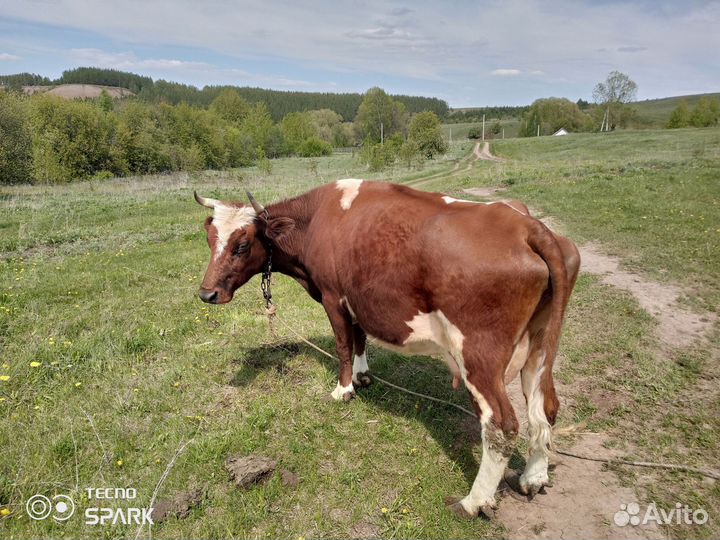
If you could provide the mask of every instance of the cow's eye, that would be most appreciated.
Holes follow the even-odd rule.
[[[238,245],[235,250],[235,254],[239,255],[248,251],[250,246],[249,242],[245,242]]]

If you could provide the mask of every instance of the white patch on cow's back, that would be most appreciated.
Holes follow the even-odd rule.
[[[363,181],[362,179],[344,179],[336,181],[336,188],[342,191],[340,203],[341,207],[345,210],[348,210],[359,193],[360,187]]]
[[[248,206],[236,207],[221,205],[216,205],[214,209],[213,220],[212,224],[216,227],[218,236],[215,253],[215,259],[219,258],[224,250],[231,235],[237,230],[245,227],[253,222],[257,215],[254,209]]]
[[[465,200],[452,197],[448,196],[443,196],[442,198],[446,204],[461,203],[490,205],[495,204],[503,204],[514,210],[519,213],[526,215],[522,212],[516,208],[512,206],[505,201],[492,201],[486,202]]]

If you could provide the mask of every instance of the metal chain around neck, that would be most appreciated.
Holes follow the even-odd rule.
[[[273,304],[272,299],[271,287],[272,267],[272,258],[273,248],[272,244],[268,239],[267,243],[268,255],[267,267],[262,271],[261,288],[266,304],[266,309],[270,310]],[[264,217],[267,224],[269,217],[269,212],[264,208]]]

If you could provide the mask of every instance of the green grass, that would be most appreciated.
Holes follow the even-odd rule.
[[[208,212],[191,201],[193,188],[207,196],[240,198],[248,188],[263,202],[300,193],[319,183],[368,174],[349,154],[316,160],[298,159],[276,160],[269,176],[252,169],[43,187],[23,186],[0,189],[2,260],[0,264],[0,374],[11,377],[0,383],[0,503],[11,515],[0,519],[1,538],[53,537],[134,538],[135,526],[89,527],[78,515],[65,524],[28,519],[23,504],[33,494],[72,493],[81,514],[90,502],[81,498],[84,487],[135,487],[143,507],[179,446],[192,439],[161,488],[159,499],[197,486],[205,489],[204,501],[183,520],[173,519],[152,529],[155,538],[200,537],[349,537],[363,531],[383,537],[484,538],[503,534],[502,526],[481,521],[461,522],[443,508],[443,496],[466,494],[476,473],[481,449],[467,433],[467,419],[455,410],[374,385],[348,405],[324,401],[337,380],[335,363],[279,330],[277,338],[269,334],[257,277],[238,292],[232,305],[204,306],[195,295],[209,258],[202,223]],[[705,228],[719,229],[717,179],[720,130],[689,130],[669,139],[662,131],[494,142],[493,150],[513,159],[504,164],[465,161],[449,175],[471,143],[455,143],[448,158],[415,172],[400,168],[378,175],[406,183],[431,178],[423,187],[458,192],[465,186],[506,184],[515,195],[560,218],[575,239],[599,241],[606,250],[625,256],[634,270],[694,287],[690,304],[716,310],[718,299],[717,231],[706,240],[698,220],[666,216],[670,207],[704,216]],[[656,322],[628,296],[583,275],[574,293],[562,344],[563,366],[557,377],[571,385],[575,405],[561,410],[561,425],[587,419],[590,428],[602,430],[631,458],[679,461],[716,468],[720,412],[711,375],[717,369],[717,345],[661,353],[652,332]],[[712,521],[704,528],[672,530],[674,535],[717,536],[718,488],[691,474],[622,470],[631,481],[642,473],[644,490],[660,502],[680,500],[709,509]],[[468,406],[466,394],[451,390],[449,374],[441,363],[425,358],[408,358],[370,347],[371,368],[385,379]],[[295,283],[279,275],[273,292],[282,317],[320,346],[331,350],[334,342],[322,309]],[[278,479],[244,492],[232,487],[222,464],[229,454],[251,452],[272,456],[301,478],[297,488],[284,488]],[[596,387],[619,397],[611,411],[597,401]],[[657,208],[652,224],[643,218],[645,208]]]
[[[679,96],[657,99],[640,101],[632,103],[631,107],[637,111],[640,122],[646,124],[659,128],[665,127],[673,110],[678,106],[681,101],[685,101],[691,109],[694,107],[701,98],[706,97],[712,99],[720,99],[720,93],[710,93],[706,94],[698,94],[683,96]]]

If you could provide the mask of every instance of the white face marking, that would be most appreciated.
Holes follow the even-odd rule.
[[[331,397],[336,400],[342,400],[345,395],[354,391],[354,387],[352,382],[347,386],[343,387],[338,380],[337,386],[331,394]]]
[[[352,379],[354,383],[359,384],[359,379],[358,381],[357,375],[361,373],[365,373],[369,371],[369,367],[367,361],[366,353],[364,351],[362,355],[354,355],[353,368],[353,372]]]
[[[359,193],[360,187],[363,181],[362,179],[343,179],[337,181],[336,184],[337,189],[341,190],[342,194],[340,202],[341,207],[345,210],[348,210]]]
[[[212,224],[216,227],[218,235],[215,254],[215,259],[219,258],[225,248],[232,233],[239,229],[243,228],[252,223],[256,217],[256,213],[252,207],[233,207],[221,205],[216,205],[214,209],[213,220]]]

